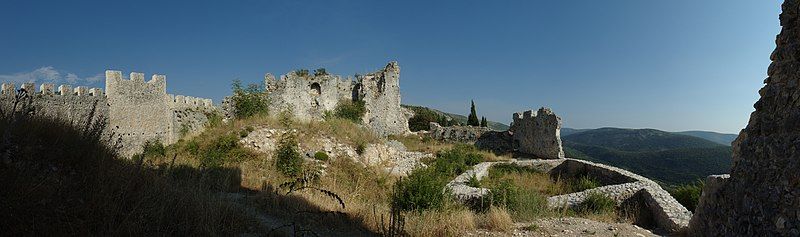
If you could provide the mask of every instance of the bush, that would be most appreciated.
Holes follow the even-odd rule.
[[[229,134],[217,138],[203,151],[203,155],[200,159],[200,166],[206,168],[216,168],[221,166],[228,161],[233,161],[242,160],[247,154],[236,150],[238,148],[238,137],[233,134]]]
[[[366,146],[364,143],[358,143],[355,149],[355,151],[358,155],[362,155],[365,152]]]
[[[428,109],[414,109],[415,114],[408,121],[410,130],[413,131],[430,130],[430,122],[439,122],[440,116],[434,112]],[[446,126],[441,124],[439,125]]]
[[[473,146],[462,144],[458,144],[451,149],[440,151],[437,155],[437,159],[435,159],[433,166],[436,171],[447,176],[455,176],[464,172],[476,164],[483,162],[483,157]]]
[[[166,149],[164,145],[159,140],[155,139],[154,140],[150,140],[146,141],[143,145],[143,152],[142,154],[144,158],[151,158],[162,157],[162,158],[166,156]]]
[[[213,112],[209,113],[205,113],[205,114],[207,118],[208,119],[206,124],[207,128],[212,128],[220,125],[221,123],[222,125],[222,117],[219,113]]]
[[[607,196],[597,192],[590,192],[584,201],[578,205],[578,212],[586,214],[596,214],[607,213],[613,211],[616,205],[616,201],[613,199]]]
[[[319,151],[314,154],[314,158],[317,160],[323,161],[327,161],[329,159],[329,155],[326,153],[322,151]]]
[[[186,144],[184,150],[190,154],[195,156],[199,155],[200,147],[199,143],[195,140],[189,140]]]
[[[471,187],[480,188],[481,186],[480,180],[478,180],[476,175],[474,174],[468,179],[467,184],[467,185]]]
[[[587,176],[582,176],[576,180],[572,181],[572,186],[573,192],[578,192],[590,189],[596,188],[601,186],[599,182],[595,179],[591,177]]]
[[[337,117],[350,120],[359,124],[366,111],[365,104],[363,100],[352,101],[348,101],[340,101],[336,107],[333,114]]]
[[[517,199],[519,195],[519,189],[512,181],[507,179],[503,179],[491,188],[491,201],[492,205],[505,207],[511,209],[517,205]]]
[[[695,210],[702,192],[704,186],[704,182],[698,180],[697,182],[681,185],[674,189],[670,190],[671,195],[680,203],[690,211],[694,211]]]
[[[231,98],[235,107],[235,116],[238,118],[245,118],[260,114],[268,114],[268,100],[262,87],[257,84],[251,84],[244,88],[239,80],[235,80],[233,83],[233,95]]]
[[[431,169],[417,169],[407,177],[396,182],[394,188],[394,192],[391,198],[391,203],[394,208],[404,211],[433,209],[442,207],[445,202],[448,195],[450,195],[443,192],[445,186],[448,180]]]
[[[295,177],[302,172],[303,160],[300,156],[298,149],[298,145],[295,136],[292,132],[287,132],[280,138],[277,150],[275,151],[274,156],[276,167],[278,171],[285,175],[289,177]]]

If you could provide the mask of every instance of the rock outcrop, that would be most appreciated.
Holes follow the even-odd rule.
[[[690,225],[690,234],[701,236],[800,236],[800,71],[800,0],[786,0],[783,4],[780,19],[782,29],[776,40],[777,47],[770,57],[772,61],[767,72],[768,78],[764,81],[765,85],[759,92],[761,98],[756,102],[748,124],[733,144],[733,165],[729,176],[714,176],[709,178],[698,207]]]

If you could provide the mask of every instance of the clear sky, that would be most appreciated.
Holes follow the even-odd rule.
[[[763,81],[779,27],[780,0],[696,0],[470,1],[114,1],[66,1],[0,0],[0,80],[66,83],[103,87],[103,70],[116,68],[126,74],[132,71],[166,74],[169,93],[212,98],[217,103],[230,92],[231,81],[238,78],[245,82],[260,83],[265,73],[284,74],[293,69],[325,67],[332,74],[350,75],[377,70],[393,59],[400,62],[403,103],[428,106],[450,112],[467,114],[470,98],[475,100],[479,114],[496,121],[509,122],[513,112],[547,106],[560,115],[567,127],[580,128],[612,127],[655,128],[669,131],[702,130],[736,133],[745,126]]]

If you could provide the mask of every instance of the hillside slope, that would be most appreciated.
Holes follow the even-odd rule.
[[[678,134],[687,135],[701,138],[727,146],[730,146],[733,141],[737,138],[738,134],[728,134],[706,131],[685,131],[681,132],[675,132]]]
[[[598,146],[624,151],[656,151],[683,148],[713,148],[721,145],[711,141],[691,136],[676,134],[653,129],[631,129],[609,128],[601,128],[563,136],[563,139],[576,143]]]
[[[651,129],[632,129],[602,128],[573,134],[562,137],[566,156],[603,163],[623,168],[669,185],[691,182],[712,174],[727,173],[731,165],[731,147],[722,145],[700,138],[672,133]]]

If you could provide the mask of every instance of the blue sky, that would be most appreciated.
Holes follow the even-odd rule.
[[[103,86],[102,74],[106,69],[166,74],[170,93],[212,98],[217,102],[230,93],[231,80],[238,78],[245,82],[260,83],[265,73],[284,74],[293,69],[326,67],[330,73],[349,75],[377,70],[393,59],[399,61],[401,68],[401,87],[404,103],[427,106],[450,112],[467,114],[470,98],[475,100],[479,114],[496,121],[509,122],[513,112],[547,106],[561,116],[566,126],[576,128],[616,127],[653,128],[670,131],[705,130],[736,133],[745,126],[763,81],[779,27],[780,0],[718,0],[496,1],[172,1],[29,1],[1,0],[0,5],[0,80],[48,82]]]

